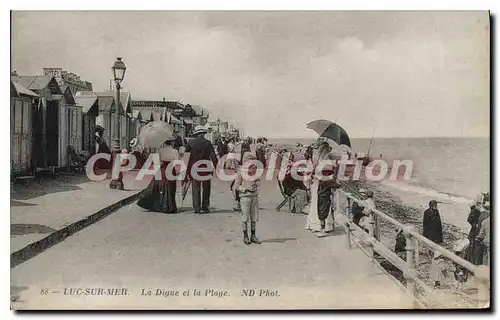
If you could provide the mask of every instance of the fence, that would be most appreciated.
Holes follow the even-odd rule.
[[[356,197],[346,184],[342,184],[343,188],[336,191],[335,212],[340,213],[336,215],[336,221],[346,229],[348,246],[351,247],[353,242],[357,245],[374,261],[375,259],[375,252],[388,261],[403,273],[406,283],[406,290],[415,300],[415,307],[419,307],[423,306],[419,301],[418,287],[427,292],[432,291],[432,288],[417,276],[416,267],[419,263],[419,246],[424,245],[433,251],[441,254],[445,257],[469,271],[475,277],[478,282],[478,289],[476,300],[479,306],[489,305],[490,268],[485,266],[476,266],[443,247],[431,241],[415,231],[412,226],[405,225],[387,215],[383,212],[374,208],[369,214],[370,226],[368,229],[368,234],[352,221],[351,206],[353,202],[360,204],[364,204],[364,201]],[[406,261],[389,249],[381,242],[377,235],[380,229],[380,220],[384,220],[403,231],[406,241]]]

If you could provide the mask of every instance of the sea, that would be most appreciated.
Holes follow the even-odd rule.
[[[490,192],[490,138],[374,138],[370,150],[370,156],[374,159],[384,159],[390,164],[395,160],[410,160],[414,163],[411,180],[403,183],[384,180],[380,183],[387,184],[404,192],[415,193],[431,197],[446,198],[455,202],[470,203],[480,192]],[[290,147],[295,147],[298,141],[306,145],[315,141],[315,139],[296,139],[269,139],[269,143]],[[371,139],[359,139],[353,138],[351,142],[353,151],[359,153],[367,153]]]

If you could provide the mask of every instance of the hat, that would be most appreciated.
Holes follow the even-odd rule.
[[[209,131],[204,127],[199,125],[197,126],[196,126],[194,131],[193,134],[193,135],[204,134],[205,134]]]
[[[483,208],[487,210],[491,209],[490,208],[490,201],[485,201],[483,205]]]
[[[132,149],[133,148],[137,146],[138,142],[137,138],[134,138],[130,141],[129,145]]]
[[[361,188],[361,190],[360,188],[358,192],[363,195],[366,195],[367,190],[363,188]]]
[[[245,152],[243,156],[242,162],[244,163],[251,160],[256,160],[257,158],[255,153],[251,152]]]
[[[373,197],[374,194],[373,191],[369,190],[367,191],[366,192],[366,196],[369,197]]]

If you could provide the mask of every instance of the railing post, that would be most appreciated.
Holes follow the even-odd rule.
[[[477,300],[482,303],[489,303],[490,299],[490,281],[489,276],[490,270],[487,266],[481,265],[477,267],[477,271],[473,274],[476,278],[478,283],[478,287]]]
[[[420,257],[419,244],[418,240],[415,238],[413,238],[414,243],[414,247],[415,253],[414,258],[415,266],[419,266],[420,263],[419,258]]]
[[[351,208],[351,199],[348,197],[346,197],[347,202],[346,209],[346,215],[348,219],[349,222],[347,226],[348,227],[347,238],[348,244],[348,248],[351,249],[352,247],[351,239],[352,235],[352,230],[351,226],[352,220],[350,206]],[[339,194],[339,200],[340,198],[340,192]]]
[[[415,273],[414,261],[415,243],[413,238],[409,232],[411,229],[410,227],[406,227],[403,232],[406,239],[406,265],[405,270],[403,270],[404,277],[406,281],[406,287],[408,294],[412,296],[412,297],[416,297],[416,288],[414,279]]]

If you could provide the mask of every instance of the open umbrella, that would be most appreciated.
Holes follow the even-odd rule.
[[[173,134],[174,130],[172,126],[163,121],[155,121],[149,123],[142,128],[139,134],[138,138],[139,144],[143,147],[161,147],[164,142],[168,140],[173,140],[174,138]]]
[[[351,147],[350,139],[345,130],[337,124],[328,120],[320,119],[322,120],[316,120],[311,122],[307,124],[307,128],[315,131],[322,137],[330,139],[334,141],[339,145],[345,145]]]

